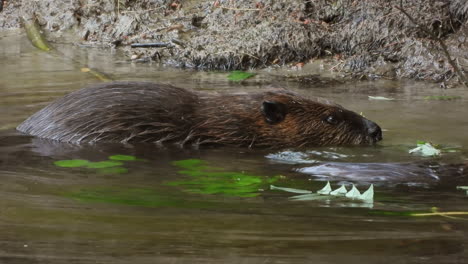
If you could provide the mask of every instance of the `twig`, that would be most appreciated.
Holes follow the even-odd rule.
[[[256,8],[252,9],[248,8],[235,8],[223,6],[217,6],[220,8],[229,10],[242,11],[261,11],[261,9]]]
[[[330,71],[335,71],[336,68],[340,66],[344,63],[344,61],[340,61],[340,62],[330,68]]]
[[[445,42],[442,38],[431,31],[425,26],[420,24],[403,8],[402,1],[400,1],[400,7],[396,6],[393,6],[401,12],[414,24],[421,30],[425,33],[429,35],[432,39],[438,41],[440,46],[448,60],[449,63],[453,68],[455,72],[460,78],[462,83],[467,87],[468,87],[468,79],[464,73],[458,66],[454,59],[453,60],[451,56],[447,46]]]
[[[152,9],[138,10],[128,10],[122,11],[119,13],[142,13],[154,11],[159,10],[165,7],[163,6],[155,8]]]
[[[414,213],[410,215],[412,216],[443,216],[460,215],[468,215],[468,212],[460,212],[456,211],[454,212],[441,212],[423,213]]]
[[[142,48],[159,47],[167,47],[171,45],[170,43],[162,42],[158,42],[154,43],[135,43],[131,44],[131,48]]]

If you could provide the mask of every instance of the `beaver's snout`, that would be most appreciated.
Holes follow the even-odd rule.
[[[367,129],[368,136],[369,136],[372,142],[373,143],[377,142],[383,139],[382,135],[382,131],[379,125],[375,124],[377,123],[371,121],[367,119],[365,119],[364,122]]]

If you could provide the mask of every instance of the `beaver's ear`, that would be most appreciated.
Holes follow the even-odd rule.
[[[261,111],[267,123],[271,124],[275,124],[280,122],[283,121],[286,115],[287,111],[286,107],[283,103],[270,101],[264,101],[262,104]]]

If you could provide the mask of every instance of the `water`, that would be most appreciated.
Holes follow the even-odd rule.
[[[265,71],[244,84],[228,83],[225,73],[165,69],[155,65],[124,62],[115,51],[56,45],[60,55],[36,51],[18,31],[0,32],[0,221],[0,263],[342,263],[467,263],[467,238],[468,223],[465,216],[409,216],[408,213],[430,213],[433,207],[442,212],[468,212],[468,199],[464,191],[455,189],[457,185],[468,185],[467,174],[460,171],[468,153],[467,91],[462,89],[442,90],[435,85],[410,82],[360,82],[332,87],[301,84],[271,78],[273,72]],[[103,144],[91,146],[76,146],[24,136],[13,130],[20,122],[55,98],[89,84],[98,82],[94,76],[80,71],[84,67],[95,68],[117,80],[151,80],[199,90],[216,91],[258,90],[272,82],[304,94],[331,99],[376,121],[384,128],[384,140],[375,147],[340,147],[292,150],[255,150],[224,148],[195,150],[136,145]],[[325,181],[331,181],[333,188],[354,184],[363,192],[373,183],[375,187],[375,200],[369,204],[357,200],[328,198],[309,201],[292,201],[293,193],[269,190],[269,185],[316,191],[325,186]],[[123,162],[112,171],[95,168],[65,168],[54,165],[56,161],[78,159],[96,162],[105,161],[115,154],[135,156],[140,160]],[[424,158],[408,154],[418,139],[430,141],[456,151],[437,158]],[[463,99],[452,101],[430,101],[423,98],[431,95],[459,95]],[[203,163],[205,168],[195,166],[187,169],[187,162],[173,163],[190,159]],[[396,98],[392,101],[369,101],[368,95]]]

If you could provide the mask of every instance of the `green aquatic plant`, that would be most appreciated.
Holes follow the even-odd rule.
[[[409,151],[410,154],[418,154],[425,157],[436,156],[440,155],[442,150],[438,149],[438,146],[434,145],[431,143],[422,141],[418,141],[417,143],[417,147],[410,150]]]
[[[228,76],[228,80],[233,81],[239,82],[247,79],[252,77],[256,75],[255,73],[251,73],[242,71],[232,71]]]
[[[321,189],[316,192],[319,194],[324,195],[328,195],[332,190],[330,183],[330,182],[327,181],[327,184]]]
[[[79,167],[83,167],[90,163],[88,160],[74,159],[76,160],[63,160],[55,161],[54,164],[59,167],[70,168]]]
[[[118,161],[101,161],[99,162],[90,162],[84,166],[87,168],[96,169],[108,168],[115,167],[123,165],[123,163]]]
[[[356,188],[354,184],[353,183],[351,190],[346,193],[345,196],[346,198],[355,199],[359,199],[359,198],[361,195],[360,191]]]
[[[341,187],[334,190],[329,193],[330,195],[335,196],[345,196],[348,192],[345,186],[346,185],[341,185]]]
[[[299,189],[293,188],[284,187],[280,187],[272,185],[270,187],[271,190],[279,190],[292,193],[303,194],[309,194],[313,193],[312,191]]]
[[[177,172],[190,177],[189,179],[176,181],[167,182],[166,185],[173,186],[180,186],[184,188],[184,190],[192,193],[205,194],[221,194],[230,196],[245,197],[254,197],[259,195],[259,190],[276,181],[278,177],[271,178],[254,175],[244,172],[230,172],[220,168],[208,166],[204,161],[196,159],[190,159],[186,160],[176,161],[172,164],[183,169]]]
[[[135,161],[140,160],[137,157],[129,155],[113,155],[108,157],[109,159],[109,160],[126,161]]]
[[[121,167],[124,165],[123,161],[142,161],[134,156],[126,155],[114,155],[107,157],[110,159],[108,160],[96,162],[92,162],[87,160],[80,159],[68,160],[63,160],[55,161],[54,164],[59,167],[68,168],[76,168],[81,167],[79,168],[97,169],[99,173],[104,174],[120,174],[127,173],[128,169]]]
[[[334,190],[333,191],[330,184],[331,183],[327,181],[326,185],[315,193],[311,192],[313,191],[290,188],[279,187],[271,185],[270,188],[272,190],[280,190],[288,192],[302,194],[300,195],[291,197],[292,200],[298,200],[302,201],[311,200],[328,200],[334,198],[330,196],[335,196],[336,199],[340,196],[354,200],[358,200],[362,201],[366,203],[372,203],[374,198],[374,188],[372,184],[370,186],[362,195],[353,183],[351,190],[347,191],[344,185]]]
[[[128,173],[128,169],[123,167],[108,167],[106,168],[101,168],[96,171],[100,174],[123,174]]]

